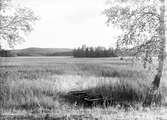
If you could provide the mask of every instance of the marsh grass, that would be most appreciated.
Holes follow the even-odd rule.
[[[73,62],[68,62],[67,60],[55,62],[40,62],[34,63],[31,61],[25,61],[26,65],[17,65],[18,64],[11,65],[11,63],[8,65],[2,65],[0,69],[3,80],[7,86],[7,91],[5,95],[5,99],[4,108],[10,110],[8,109],[16,110],[14,109],[29,110],[35,110],[39,111],[41,109],[53,110],[58,109],[63,109],[64,105],[79,105],[79,102],[83,101],[79,98],[76,98],[68,95],[68,93],[72,91],[84,91],[92,98],[100,97],[110,101],[110,105],[116,105],[125,102],[129,104],[140,104],[144,99],[153,77],[152,73],[148,71],[141,68],[137,68],[133,67],[128,63],[115,64],[123,61],[119,61],[113,60],[115,62],[107,62],[110,60],[100,59],[97,63],[94,59],[94,61],[89,62],[89,60],[76,60]],[[166,93],[165,85],[164,83],[161,92]],[[101,105],[101,103],[96,103],[98,104],[91,103],[91,108],[97,105]],[[86,107],[84,103],[80,103],[80,107]],[[22,60],[22,64],[25,62]],[[5,77],[3,76],[5,73]]]
[[[97,106],[106,107],[120,105],[123,107],[136,107],[136,105],[141,104],[144,100],[146,94],[149,88],[149,82],[141,82],[142,79],[135,80],[128,78],[104,78],[106,77],[98,79],[96,78],[96,83],[93,83],[92,81],[92,85],[86,85],[87,87],[81,89],[81,87],[76,89],[69,90],[69,92],[64,92],[66,93],[61,94],[61,97],[65,99],[65,101],[74,104],[81,106],[88,107],[92,107]],[[91,80],[91,81],[93,80],[89,79],[87,80]]]
[[[41,80],[32,81],[28,80],[23,80],[21,81],[12,81],[9,86],[10,86],[10,90],[9,103],[11,103],[7,105],[11,105],[8,107],[15,107],[25,109],[34,109],[34,108],[43,106],[45,108],[53,108],[54,106],[54,102],[52,98],[55,94],[56,96],[56,92],[52,85],[53,83],[51,81]]]

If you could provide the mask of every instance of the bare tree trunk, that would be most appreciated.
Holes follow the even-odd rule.
[[[1,117],[2,111],[1,109],[2,108],[2,105],[1,104],[2,104],[1,98],[0,98],[0,117]],[[1,0],[0,0],[0,14],[1,14],[1,7],[2,7],[2,3],[1,3]],[[0,51],[1,51],[1,42],[0,42]],[[1,81],[0,81],[0,87],[1,87]],[[1,21],[0,21],[0,26],[1,26]],[[0,93],[2,92],[0,91]],[[1,91],[1,88],[0,88]],[[0,79],[1,80],[1,79]]]
[[[144,63],[143,66],[145,70],[147,67],[148,58],[149,56],[148,57],[149,51],[147,49],[145,53]]]
[[[152,85],[149,91],[143,104],[144,106],[148,106],[151,105],[154,100],[153,100],[155,96],[157,93],[160,83],[160,81],[162,77],[163,68],[165,56],[166,39],[165,34],[165,0],[160,0],[161,4],[160,13],[160,21],[159,36],[161,40],[160,45],[161,46],[159,52],[158,59],[158,63],[159,61],[158,66],[157,73],[152,83]]]

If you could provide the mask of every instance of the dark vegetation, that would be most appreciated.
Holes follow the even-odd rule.
[[[122,81],[118,81],[118,82],[114,84],[97,86],[96,87],[78,91],[72,91],[68,93],[63,96],[67,101],[80,106],[89,107],[99,106],[106,107],[119,105],[124,108],[135,107],[136,103],[141,103],[145,97],[145,94],[148,88],[143,84],[139,84],[137,81],[134,83],[135,87],[129,82]],[[141,87],[141,91],[137,89]],[[158,99],[161,100],[161,99],[162,98]]]
[[[0,52],[0,57],[9,57],[26,56],[66,56],[83,57],[92,57],[90,58],[97,57],[109,57],[126,56],[135,56],[137,51],[138,47],[136,47],[129,49],[124,48],[120,49],[116,49],[110,48],[107,49],[103,47],[91,47],[81,46],[83,47],[76,48],[72,50],[73,49],[63,48],[31,48],[23,49],[11,50],[7,50],[1,49]]]
[[[7,50],[0,50],[0,57],[12,57],[17,56],[14,52]]]
[[[117,57],[116,50],[112,48],[107,49],[103,47],[86,47],[84,44],[82,47],[76,48],[73,50],[73,56],[76,57]]]
[[[102,47],[95,47],[97,48],[89,47],[85,47],[87,48],[81,47],[83,48],[79,48],[72,50],[73,49],[63,48],[32,48],[13,50],[0,50],[0,57],[9,57],[26,56],[66,56],[83,57],[114,57],[118,56],[116,54],[116,50],[115,50],[111,48],[107,49]]]
[[[108,48],[108,49],[104,47],[88,47],[84,45],[82,45],[82,47],[75,48],[73,51],[73,56],[76,57],[92,57],[90,58],[97,57],[115,57],[122,56],[126,57],[124,56],[128,57],[132,56],[141,55],[144,50],[143,49],[142,46],[143,48],[143,45],[132,47],[134,48],[115,48],[117,49],[112,48]],[[158,53],[157,52],[156,50],[154,54],[156,57]],[[140,49],[142,49],[140,52],[137,51]]]

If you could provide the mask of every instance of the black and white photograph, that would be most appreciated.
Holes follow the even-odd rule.
[[[0,120],[167,120],[167,46],[166,32],[167,28],[167,0],[0,0]]]

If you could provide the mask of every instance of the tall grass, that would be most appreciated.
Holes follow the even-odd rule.
[[[131,103],[138,102],[142,102],[145,97],[147,91],[153,78],[152,73],[149,72],[140,68],[135,68],[130,65],[125,63],[120,65],[105,61],[100,59],[98,63],[94,62],[75,60],[75,62],[67,62],[67,60],[63,60],[66,62],[51,62],[46,64],[40,63],[37,64],[33,63],[32,65],[26,63],[26,65],[2,65],[0,69],[1,74],[1,78],[6,84],[7,88],[5,94],[6,98],[3,100],[7,102],[3,104],[5,109],[23,109],[27,110],[32,109],[40,109],[40,108],[52,110],[53,109],[60,108],[64,104],[63,100],[66,100],[61,96],[67,95],[71,91],[82,91],[87,92],[92,98],[101,97],[110,100],[115,103],[125,101]],[[71,99],[73,103],[80,101],[73,97],[69,99]],[[164,89],[161,91],[166,92],[166,90]],[[117,61],[118,64],[120,61]]]
[[[43,80],[42,79],[40,80],[33,81],[29,80],[15,81],[11,81],[9,87],[10,87],[10,91],[8,103],[6,107],[13,108],[27,109],[31,109],[43,107],[47,109],[55,108],[54,107],[56,102],[52,99],[55,98],[56,98],[56,93],[55,89],[53,85],[54,84],[53,82],[48,80],[49,81]]]
[[[5,73],[0,73],[0,113],[1,115],[1,111],[5,104],[7,104],[6,100],[8,99],[9,89],[9,84],[6,80],[5,82],[7,75],[7,73],[3,72]]]

